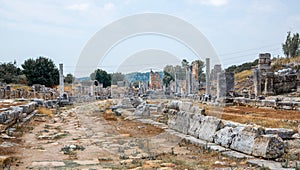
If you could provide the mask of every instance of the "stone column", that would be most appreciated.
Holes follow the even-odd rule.
[[[267,72],[266,75],[265,84],[264,95],[273,95],[274,93],[273,84],[273,80],[274,76],[273,72]]]
[[[59,76],[60,90],[60,96],[62,96],[64,92],[64,81],[63,68],[63,64],[59,64]]]
[[[210,94],[210,58],[206,58],[206,94]]]
[[[234,73],[232,72],[227,72],[225,73],[226,83],[226,94],[230,92],[230,91],[234,91]]]
[[[192,76],[191,72],[192,74],[191,69],[192,66],[187,66],[186,69],[186,92],[187,96],[189,94],[191,94],[191,90],[192,88],[191,87],[192,85],[191,80]]]
[[[261,80],[260,73],[259,69],[254,69],[253,71],[253,75],[254,91],[255,97],[259,97],[257,96],[261,95]]]
[[[217,99],[223,98],[226,97],[226,78],[225,73],[224,73],[220,72],[222,73],[217,73]]]

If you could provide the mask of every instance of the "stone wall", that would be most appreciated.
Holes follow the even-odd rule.
[[[233,100],[234,105],[250,106],[253,107],[271,107],[276,109],[293,110],[300,110],[300,102],[283,101],[279,101],[277,102],[274,100],[260,100],[256,99],[242,98],[234,98],[234,102]]]
[[[0,131],[2,131],[6,129],[9,126],[15,123],[16,122],[21,121],[25,118],[35,110],[37,106],[37,103],[35,102],[31,102],[23,105],[17,106],[15,106],[11,107],[10,110],[5,111],[1,112],[0,113]]]
[[[215,117],[203,115],[203,111],[200,109],[195,109],[194,106],[189,108],[194,108],[189,111],[186,110],[187,107],[181,107],[189,104],[184,102],[178,101],[171,101],[167,107],[169,108],[168,125],[170,128],[178,131],[182,133],[187,134],[206,141],[215,143],[228,148],[244,153],[251,155],[268,159],[275,159],[281,157],[284,153],[284,143],[283,138],[290,139],[294,133],[293,130],[289,129],[264,128],[259,126],[253,125],[247,125],[224,120]],[[181,110],[180,108],[185,108],[185,110]],[[196,113],[195,110],[199,110]]]
[[[38,92],[23,90],[25,89],[8,90],[4,88],[0,88],[0,99],[7,99],[24,98],[38,98],[48,100],[52,100],[57,98],[58,97],[58,93],[54,92]]]
[[[297,75],[295,74],[288,74],[290,75],[275,76],[273,81],[274,89],[275,93],[278,94],[287,93],[292,91],[292,89],[296,90],[297,88],[297,81],[298,83]]]

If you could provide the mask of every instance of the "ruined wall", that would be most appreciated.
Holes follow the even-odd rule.
[[[215,143],[227,148],[251,155],[268,159],[274,159],[283,156],[284,152],[284,139],[290,139],[294,133],[293,129],[273,128],[266,128],[255,125],[249,125],[223,120],[215,117],[202,115],[201,113],[204,112],[200,109],[195,109],[195,106],[191,107],[189,102],[171,101],[168,105],[169,110],[168,123],[169,128],[176,130],[182,133],[187,134],[206,141]]]
[[[1,112],[0,113],[0,132],[4,130],[11,125],[18,121],[26,121],[22,119],[24,119],[36,109],[37,105],[37,103],[35,102],[30,102],[30,103],[18,106],[11,107],[10,110],[5,111]]]
[[[278,94],[287,93],[292,91],[292,89],[296,90],[297,89],[297,85],[298,81],[297,76],[296,74],[288,74],[290,75],[275,76],[273,81],[274,89],[275,93]]]
[[[7,99],[24,98],[35,98],[48,100],[52,100],[57,98],[58,97],[58,93],[54,92],[37,92],[30,90],[30,91],[22,89],[16,89],[14,90],[10,89],[8,90],[4,88],[0,88],[0,99]]]

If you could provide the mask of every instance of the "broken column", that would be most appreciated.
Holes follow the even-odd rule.
[[[261,84],[260,73],[259,69],[254,69],[253,72],[253,77],[254,89],[254,93],[256,97],[260,95],[261,95]]]
[[[230,72],[225,72],[227,73],[221,72],[217,74],[217,97],[218,99],[226,97],[230,92],[230,91],[234,91],[234,73]]]
[[[210,94],[210,58],[206,58],[206,94]]]
[[[226,78],[224,73],[218,73],[217,76],[217,99],[224,98],[226,95]]]
[[[234,73],[232,72],[227,72],[225,73],[226,83],[226,93],[227,95],[230,91],[234,91]]]
[[[59,64],[59,76],[60,90],[60,96],[62,96],[64,92],[64,81],[63,68],[63,64]]]
[[[186,69],[186,94],[191,94],[192,84],[192,80],[191,82],[192,78],[192,66],[187,66]]]
[[[221,64],[216,64],[215,66],[214,64],[213,73],[213,80],[217,80],[218,76],[218,73],[221,73],[222,69]]]
[[[194,62],[196,61],[192,62],[192,93],[197,93],[199,85],[199,80],[198,76],[199,78],[198,71],[199,73],[198,66],[198,62]]]

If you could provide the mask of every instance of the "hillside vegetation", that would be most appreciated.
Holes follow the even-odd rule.
[[[253,68],[258,66],[258,59],[254,60],[256,61],[251,62],[247,62],[240,65],[235,65],[231,66],[226,69],[224,69],[228,72],[234,72],[235,74],[235,87],[236,91],[240,92],[245,89],[247,90],[251,90],[253,83]],[[288,58],[280,57],[276,57],[272,59],[271,68],[273,72],[286,68],[293,68],[298,71],[300,70],[300,56],[296,56],[298,57]]]

